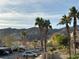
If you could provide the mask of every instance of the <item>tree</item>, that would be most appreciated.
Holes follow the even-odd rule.
[[[55,34],[53,37],[52,42],[56,42],[55,43],[56,48],[58,46],[63,46],[67,47],[68,45],[68,41],[69,41],[67,37],[63,35],[59,34]]]
[[[70,8],[70,11],[69,16],[73,19],[74,19],[73,25],[74,31],[73,30],[74,42],[74,50],[75,48],[74,52],[76,55],[76,43],[75,45],[76,41],[76,39],[77,35],[76,37],[77,25],[77,19],[79,19],[79,11],[75,8],[77,7],[72,6],[74,7]]]
[[[68,16],[64,15],[60,20],[61,20],[59,23],[59,24],[64,25],[65,23],[66,27],[67,35],[68,38],[67,38],[69,41],[69,55],[71,58],[71,50],[70,45],[71,47],[70,40],[71,40],[70,33],[70,29],[69,25],[71,22],[71,18]]]
[[[47,47],[46,49],[47,45],[47,40],[48,30],[51,29],[52,29],[52,27],[49,20],[44,20],[44,25],[43,23],[44,29],[45,40],[44,38],[45,42],[44,40],[45,44],[45,53],[47,51]]]
[[[41,41],[41,47],[43,51],[43,42],[42,38],[43,32],[42,34],[43,30],[43,25],[44,27],[43,23],[44,25],[44,19],[40,17],[37,17],[36,20],[35,25],[38,25],[40,33],[41,39],[40,37]]]
[[[21,33],[23,41],[25,38],[26,40],[26,35],[27,35],[25,31],[24,31],[22,32]]]
[[[23,44],[26,45],[25,42],[26,37],[27,33],[24,31],[22,32],[21,33],[21,37],[23,41]]]
[[[37,42],[37,40],[33,40],[32,43],[32,44],[34,48],[35,49],[37,45],[38,40]]]

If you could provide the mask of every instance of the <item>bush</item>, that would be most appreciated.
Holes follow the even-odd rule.
[[[52,52],[56,50],[56,48],[52,47],[51,46],[48,50]]]
[[[75,54],[77,55],[73,55],[71,58],[72,59],[79,59],[79,54]],[[70,59],[70,56],[69,58],[67,59]]]
[[[64,48],[64,46],[58,46],[58,48],[59,50]]]
[[[59,41],[60,45],[64,45],[66,48],[68,45],[68,40],[69,42],[68,37],[64,37]]]
[[[65,36],[60,34],[56,34],[53,39],[57,41],[57,45],[62,45],[66,47],[68,46],[68,40],[69,42],[68,37]]]

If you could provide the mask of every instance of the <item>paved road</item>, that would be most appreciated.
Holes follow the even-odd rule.
[[[36,59],[43,59],[43,56],[41,55],[35,58]]]
[[[16,59],[16,57],[21,55],[21,53],[14,53],[9,55],[3,56],[1,56],[0,59],[2,58],[3,59]]]
[[[27,59],[23,57],[22,58],[22,53],[13,53],[13,54],[5,56],[0,57],[0,59],[17,59],[18,56],[19,58],[20,59]],[[41,55],[37,57],[29,57],[29,59],[42,59],[42,55]]]

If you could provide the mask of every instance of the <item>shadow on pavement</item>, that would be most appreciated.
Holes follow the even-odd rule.
[[[62,59],[59,54],[55,53],[57,54],[52,54],[52,59]]]

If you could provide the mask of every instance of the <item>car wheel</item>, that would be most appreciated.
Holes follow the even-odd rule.
[[[22,56],[25,57],[25,55]]]
[[[34,56],[37,57],[37,55]]]

